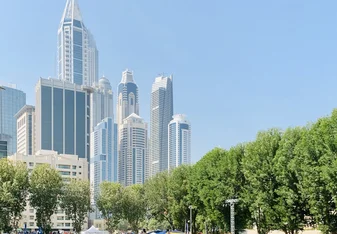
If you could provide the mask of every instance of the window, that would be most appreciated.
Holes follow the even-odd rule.
[[[76,176],[76,172],[72,172],[72,175],[75,176]]]
[[[29,166],[33,167],[34,165],[34,163],[33,162],[29,162]]]
[[[32,222],[29,222],[29,226],[34,227],[34,224],[36,223]]]
[[[65,223],[66,228],[67,227],[70,227],[70,223]]]
[[[74,165],[73,164],[72,169],[76,169],[76,166]]]
[[[34,209],[30,209],[29,211],[30,213],[34,213]]]
[[[59,216],[58,215],[57,220],[64,220],[64,216]]]
[[[34,216],[30,216],[29,220],[30,218],[30,220],[34,220]]]
[[[60,173],[59,171],[60,175],[64,175],[69,176],[70,174],[70,172],[64,171],[60,171]]]
[[[60,164],[59,166],[58,164],[58,168],[63,169],[70,169],[70,165],[64,165]]]

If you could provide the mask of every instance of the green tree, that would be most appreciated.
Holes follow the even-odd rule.
[[[146,205],[144,197],[144,189],[142,185],[136,184],[124,188],[122,198],[122,211],[124,219],[127,220],[130,225],[132,229],[135,233],[138,233],[139,226],[141,221],[143,221],[146,213]]]
[[[276,190],[277,198],[274,207],[275,213],[277,217],[276,220],[276,227],[282,230],[287,234],[291,234],[298,233],[298,231],[303,230],[305,223],[305,214],[308,214],[306,203],[301,194],[301,181],[299,175],[299,164],[295,149],[306,129],[302,128],[290,128],[285,131],[279,144],[279,148],[274,159],[274,169],[278,186]]]
[[[171,212],[172,217],[174,226],[176,229],[183,230],[185,225],[185,221],[189,221],[190,217],[189,206],[195,204],[191,204],[189,200],[189,181],[191,173],[191,166],[181,165],[170,172],[168,184],[169,209]],[[192,215],[193,219],[193,223],[195,223],[196,212],[195,214],[196,209],[194,209],[194,215]]]
[[[245,148],[245,155],[242,162],[243,166],[243,170],[246,182],[241,197],[251,213],[253,223],[255,223],[259,234],[265,234],[272,230],[277,222],[274,208],[277,197],[276,191],[278,186],[274,172],[273,163],[274,158],[278,149],[281,138],[281,134],[279,130],[275,129],[273,129],[263,132],[259,132],[255,141],[247,144]]]
[[[22,216],[22,213],[25,208],[26,204],[26,199],[28,192],[29,183],[28,176],[28,172],[24,164],[18,162],[14,164],[14,163],[6,159],[1,159],[0,162],[0,226],[0,230],[3,230],[5,232],[9,232],[12,230],[12,226],[16,231],[18,228],[18,223]]]
[[[77,180],[73,180],[69,183],[64,185],[60,206],[65,212],[66,215],[71,219],[73,224],[73,228],[76,233],[80,233],[86,217],[91,210],[90,197],[90,185],[88,181]]]
[[[32,172],[30,179],[30,186],[29,191],[30,195],[29,199],[30,205],[36,209],[36,216],[37,226],[41,227],[44,232],[47,233],[51,230],[51,217],[54,213],[58,206],[59,202],[59,197],[61,193],[63,184],[62,179],[58,172],[54,169],[53,169],[48,165],[44,164],[36,167]]]
[[[167,221],[169,224],[171,229],[174,229],[174,226],[172,216],[169,205],[168,185],[169,175],[167,171],[157,174],[148,180],[147,181],[144,186],[146,206],[151,218],[155,219],[160,223]]]
[[[333,176],[335,174],[333,166],[335,165],[337,149],[337,137],[336,133],[337,129],[337,110],[334,110],[331,117],[325,117],[320,119],[314,124],[310,128],[303,136],[296,150],[299,157],[299,162],[301,182],[301,192],[303,196],[308,202],[310,213],[313,215],[315,223],[319,224],[319,227],[323,233],[337,233],[337,224],[336,201],[335,202],[336,193]]]
[[[101,212],[106,221],[107,229],[111,234],[115,231],[123,217],[122,201],[123,195],[123,189],[124,189],[119,183],[107,182],[103,182],[100,186],[100,192],[98,196],[97,195],[96,203],[97,207]]]

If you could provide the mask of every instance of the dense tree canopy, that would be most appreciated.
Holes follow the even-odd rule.
[[[235,146],[227,150],[216,148],[207,153],[199,162],[190,166],[184,165],[169,171],[162,172],[147,180],[144,185],[135,185],[124,187],[117,183],[103,182],[96,200],[96,206],[107,221],[108,231],[113,232],[119,228],[136,231],[141,228],[152,229],[179,229],[184,232],[187,223],[190,227],[190,205],[192,208],[193,234],[199,231],[230,232],[230,209],[226,201],[235,198],[239,199],[235,209],[236,232],[255,226],[259,234],[266,234],[272,230],[281,230],[288,234],[296,234],[309,225],[317,227],[325,234],[337,232],[337,109],[331,115],[307,126],[290,128],[283,131],[274,128],[258,133],[255,140]],[[47,230],[50,223],[50,218],[58,204],[61,196],[61,205],[69,216],[74,215],[74,220],[78,218],[78,224],[82,223],[84,214],[90,207],[88,185],[82,186],[65,185],[63,191],[68,191],[68,197],[62,192],[63,181],[57,172],[46,165],[37,167],[33,172],[29,184],[27,170],[21,165],[15,165],[6,160],[0,160],[0,229],[7,232],[16,227],[17,221],[21,216],[28,190],[31,205],[36,208],[38,225]],[[87,194],[83,197],[75,197],[80,194]],[[76,231],[81,230],[77,224]]]

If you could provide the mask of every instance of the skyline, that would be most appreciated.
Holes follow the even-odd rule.
[[[101,55],[99,78],[104,73],[111,83],[116,98],[117,85],[124,69],[129,68],[134,71],[135,81],[139,87],[141,109],[140,114],[148,123],[150,119],[150,95],[151,85],[157,74],[163,72],[174,75],[175,113],[185,113],[193,126],[192,143],[192,162],[196,161],[215,146],[227,148],[236,144],[254,139],[257,132],[274,126],[284,128],[297,125],[303,125],[320,117],[329,114],[336,105],[337,96],[333,88],[336,84],[337,72],[335,68],[337,61],[337,34],[335,28],[337,24],[333,11],[336,2],[322,6],[318,3],[300,1],[296,3],[285,1],[281,3],[248,3],[240,9],[237,3],[222,3],[216,0],[212,6],[204,5],[205,9],[201,10],[198,6],[176,1],[161,4],[150,1],[146,3],[112,3],[102,0],[96,6],[89,1],[79,1],[85,23],[95,36],[96,42]],[[27,3],[23,0],[18,3],[5,1],[0,19],[7,22],[12,7],[19,16],[28,18],[23,21],[12,20],[4,25],[3,31],[7,37],[0,40],[0,48],[3,52],[0,56],[0,62],[5,65],[0,72],[0,81],[14,83],[27,94],[27,104],[35,104],[34,90],[39,77],[56,77],[56,55],[55,46],[57,42],[56,32],[59,22],[60,14],[64,7],[65,1],[52,2],[47,4],[40,0]],[[188,16],[187,23],[191,23],[193,40],[183,40],[191,34],[182,31],[187,22],[172,22],[157,17],[159,13],[170,12],[178,5],[176,19],[182,20],[182,12]],[[129,30],[128,25],[133,25],[133,32],[138,33],[138,41],[129,38],[116,40],[111,33],[120,30]],[[40,16],[45,16],[43,24],[49,26],[44,29],[27,27]],[[130,14],[130,18],[120,24],[114,20],[127,11],[129,4],[134,15]],[[136,26],[137,21],[152,23],[143,34]],[[214,24],[225,27],[223,31],[205,27],[211,20],[219,20]],[[104,33],[98,22],[103,21],[103,26],[108,27],[113,32]],[[28,31],[29,35],[23,44],[19,35]],[[35,10],[32,15],[27,13],[34,7],[38,7],[41,12]],[[159,39],[163,40],[160,44],[149,45]],[[16,31],[19,25],[23,28],[17,36]],[[240,11],[244,17],[233,16]],[[196,13],[203,13],[201,21]],[[203,80],[199,83],[191,83],[197,79]],[[111,8],[116,15],[107,13]],[[201,30],[196,31],[203,19]],[[190,85],[188,90],[184,89],[184,85]],[[29,43],[29,48],[21,48]],[[275,90],[273,82],[280,90]],[[144,17],[148,11],[153,13]],[[54,53],[55,59],[48,55]],[[152,3],[152,8],[145,10]],[[140,18],[142,9],[144,16]],[[212,79],[212,84],[206,84]],[[172,40],[166,39],[165,34]],[[268,5],[260,9],[261,5]],[[166,29],[168,33],[162,34]],[[163,56],[158,58],[155,54]],[[190,11],[185,11],[190,6]]]

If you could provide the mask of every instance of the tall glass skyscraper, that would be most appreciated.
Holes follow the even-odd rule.
[[[90,182],[93,189],[94,201],[95,206],[95,198],[99,193],[99,188],[100,184],[104,181],[117,182],[117,165],[118,163],[114,156],[114,125],[113,118],[105,118],[96,126],[91,134],[92,135],[91,140],[92,147],[90,159]],[[93,218],[99,218],[99,212],[95,209],[94,213],[95,217]]]
[[[36,87],[36,106],[35,110],[36,120],[36,150],[51,150],[56,151],[60,154],[67,154],[78,155],[79,158],[85,158],[89,161],[90,149],[90,94],[94,89],[82,86],[81,86],[56,79],[43,79],[41,78]]]
[[[168,125],[172,119],[173,113],[173,77],[171,76],[169,77],[161,76],[156,78],[152,86],[151,99],[151,116],[150,154],[150,175],[152,176],[159,172],[163,171],[168,170]]]
[[[191,164],[191,126],[185,115],[179,114],[173,116],[173,120],[169,122],[168,143],[169,150],[168,153],[168,170],[171,170],[183,164]]]
[[[124,119],[133,113],[139,115],[139,102],[138,87],[134,81],[133,76],[133,72],[128,70],[127,70],[122,73],[122,79],[118,86],[117,97],[117,123],[118,125],[122,125]]]
[[[95,41],[91,33],[84,25],[77,0],[67,0],[66,6],[58,30],[58,77],[59,79],[80,85],[85,85],[90,86],[98,80],[98,52]]]
[[[4,85],[5,90],[0,90],[0,142],[1,140],[0,148],[1,154],[5,156],[5,151],[4,147],[6,146],[7,150],[7,156],[15,153],[17,148],[17,124],[16,120],[15,115],[26,103],[26,95],[23,91],[16,89],[16,85],[12,85]]]

